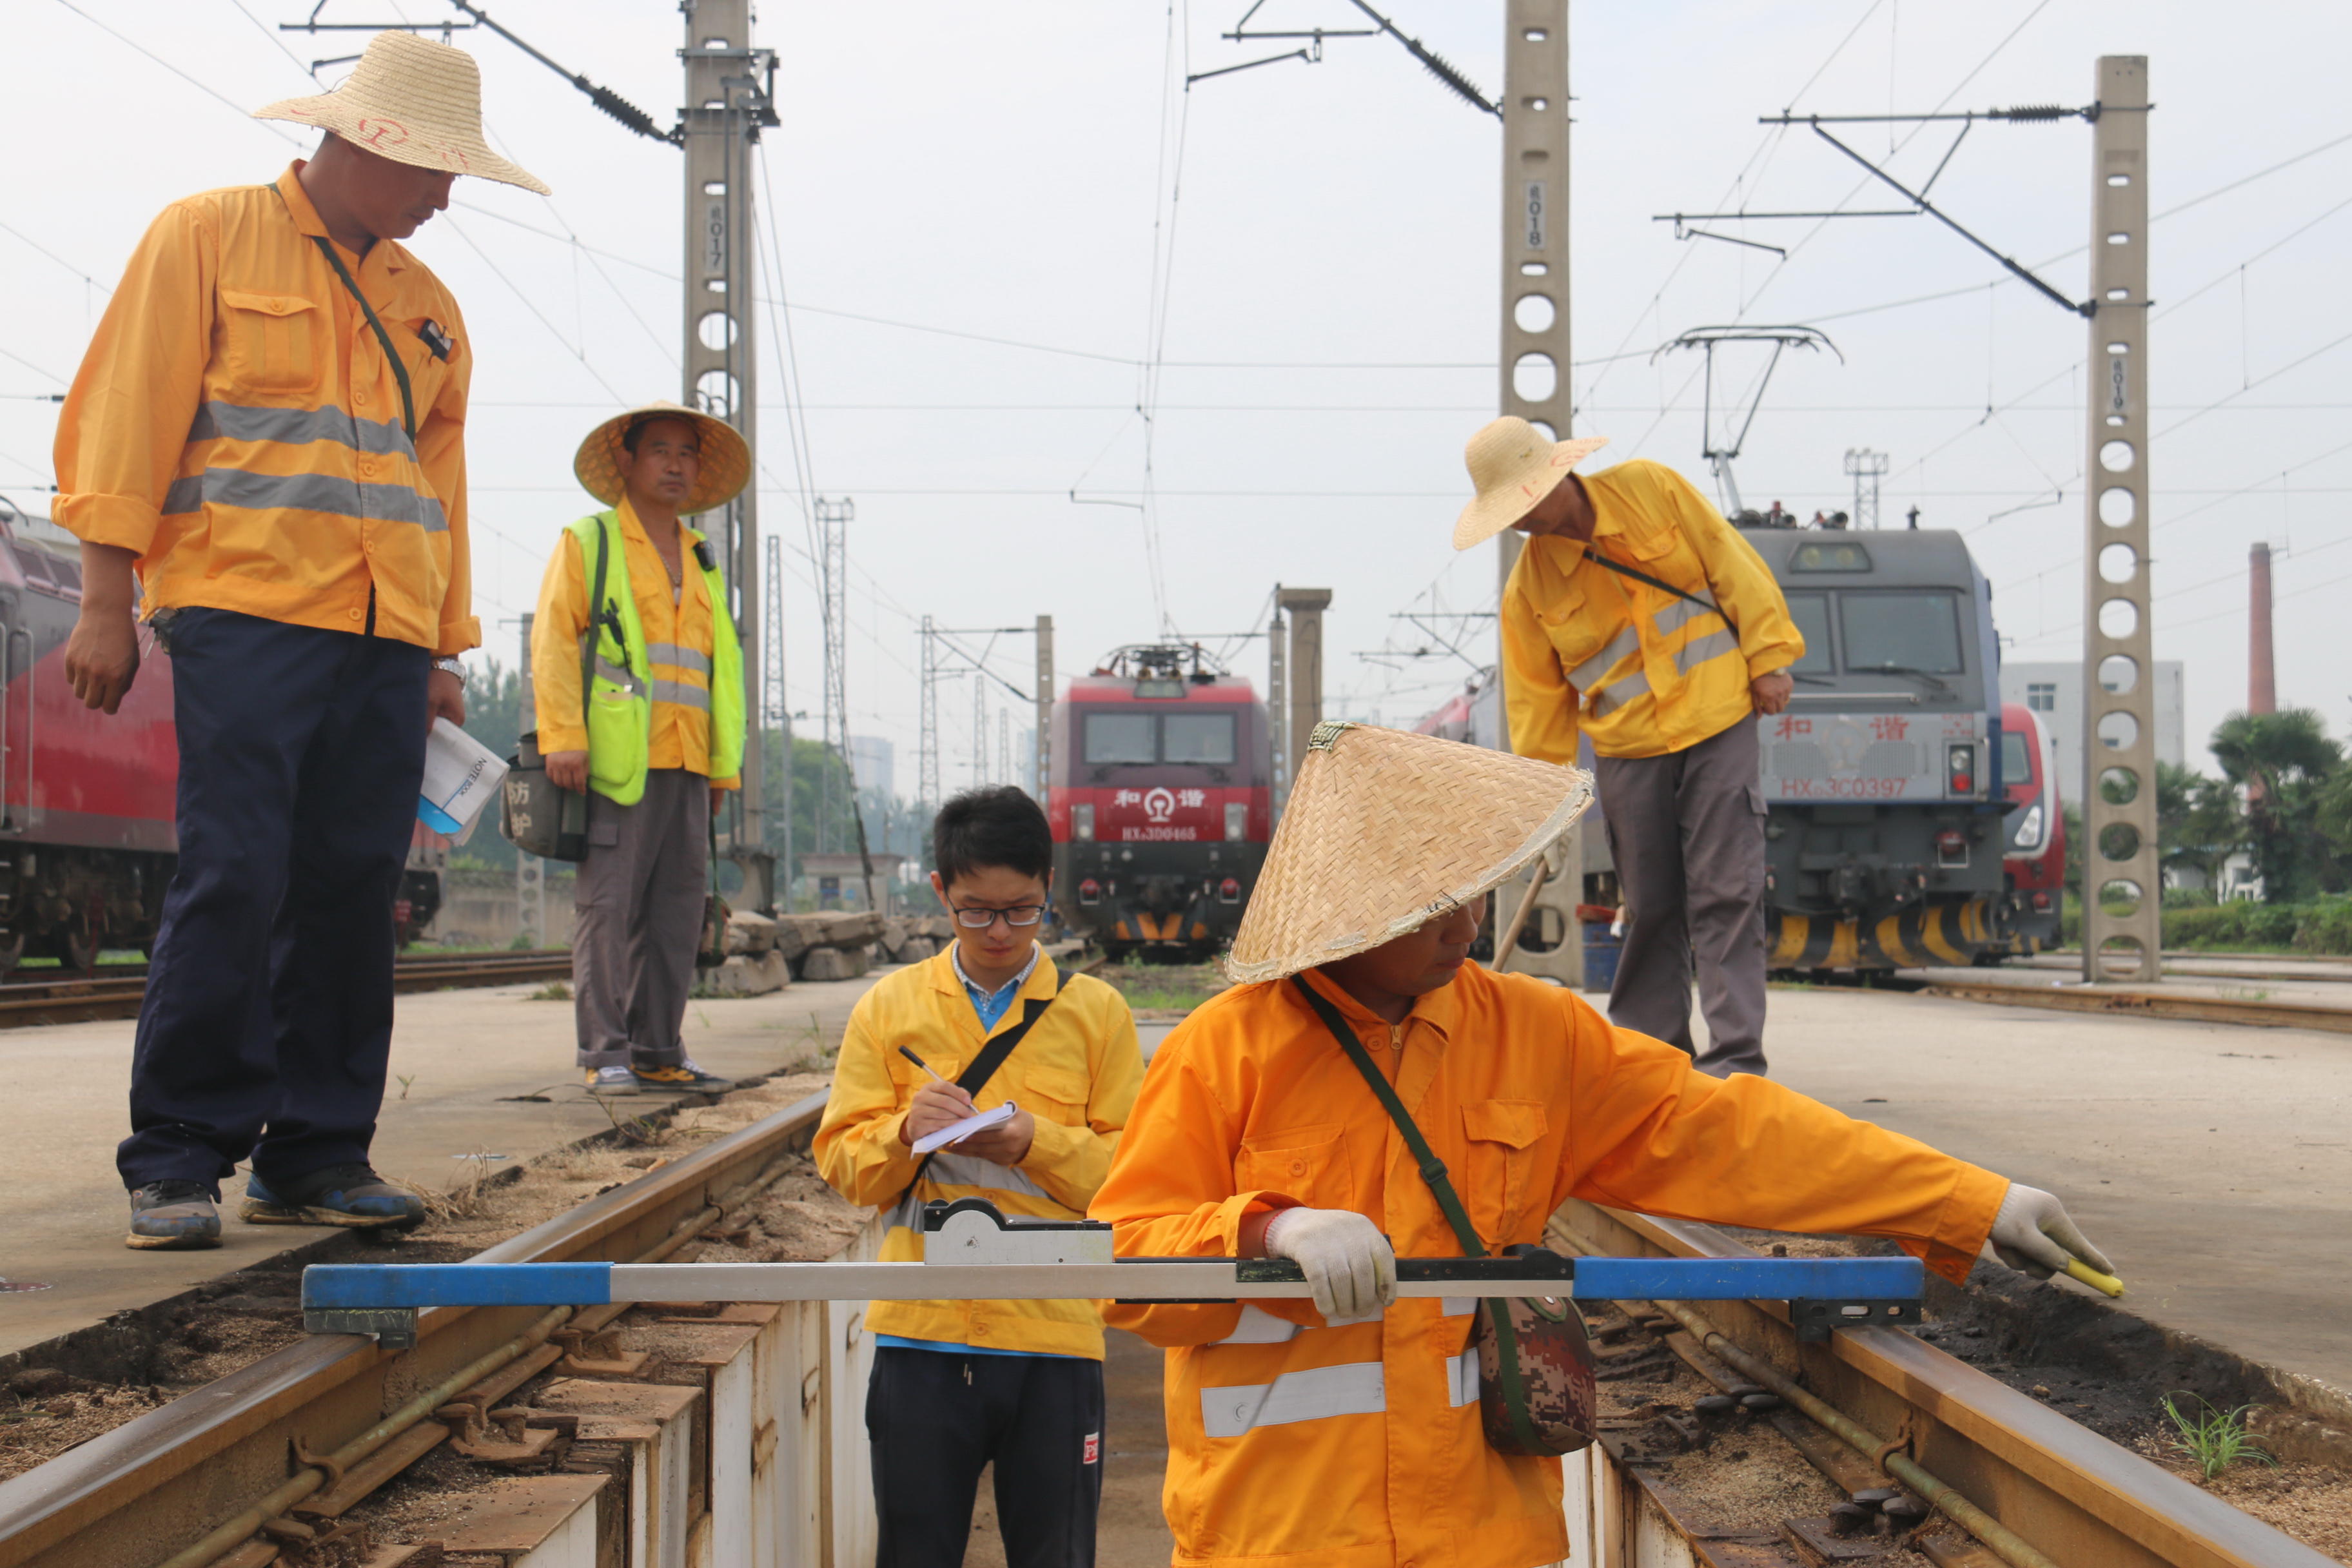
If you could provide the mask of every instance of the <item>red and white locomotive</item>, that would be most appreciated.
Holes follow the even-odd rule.
[[[1121,647],[1090,674],[1074,679],[1053,711],[1052,753],[1056,763],[1046,803],[1055,841],[1055,904],[1068,930],[1097,942],[1115,961],[1138,952],[1167,958],[1206,958],[1232,938],[1264,858],[1272,826],[1272,756],[1266,710],[1248,681],[1216,667],[1196,645]]]

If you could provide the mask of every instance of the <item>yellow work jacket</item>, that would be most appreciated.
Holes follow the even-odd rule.
[[[625,552],[628,581],[650,659],[652,708],[646,766],[650,769],[682,769],[708,775],[710,770],[710,678],[713,658],[714,607],[707,582],[691,553],[704,535],[680,523],[683,587],[674,599],[667,565],[625,495],[615,507]],[[589,749],[582,700],[581,639],[589,617],[587,569],[576,536],[562,534],[544,575],[532,626],[532,677],[539,749],[542,754]],[[711,781],[721,788],[737,788],[740,780],[732,774]]]
[[[1032,1147],[1017,1166],[1006,1167],[948,1148],[937,1151],[911,1199],[894,1217],[880,1256],[885,1262],[920,1259],[920,1238],[903,1223],[923,1202],[981,1196],[1007,1215],[1079,1219],[1105,1178],[1143,1079],[1143,1066],[1132,1016],[1118,991],[1088,974],[1061,974],[1044,956],[994,1028],[986,1031],[953,966],[952,950],[893,973],[867,992],[852,1012],[813,1152],[823,1177],[852,1204],[877,1207],[900,1201],[921,1161],[898,1136],[914,1092],[930,1080],[899,1051],[908,1047],[950,1082],[993,1037],[1019,1025],[1030,1001],[1061,994],[973,1099],[984,1110],[1012,1099],[1035,1121]],[[1102,1358],[1101,1303],[1092,1300],[872,1302],[866,1324],[877,1334],[1016,1352]]]
[[[56,441],[57,521],[84,541],[131,550],[138,557],[146,610],[204,605],[320,629],[363,631],[373,597],[374,633],[454,656],[480,642],[471,608],[463,434],[471,363],[469,341],[453,298],[430,271],[395,242],[379,239],[362,258],[336,249],[387,331],[409,377],[417,436],[409,441],[398,383],[374,331],[313,239],[328,232],[298,181],[299,160],[272,185],[234,187],[189,197],[165,208],[136,248],[67,396]]]
[[[1393,1028],[1310,972],[1378,1063],[1450,1175],[1488,1250],[1540,1240],[1549,1216],[1570,1196],[1650,1214],[1786,1230],[1892,1237],[1953,1281],[1964,1279],[2008,1187],[2001,1178],[1748,1074],[1714,1079],[1669,1046],[1612,1026],[1572,992],[1469,965]],[[1164,1382],[1169,1452],[1163,1503],[1183,1568],[1524,1568],[1566,1556],[1559,1460],[1496,1454],[1482,1438],[1471,1300],[1401,1300],[1378,1321],[1328,1327],[1307,1300],[1187,1306],[1112,1305],[1108,1321],[1170,1349]],[[1463,1251],[1388,1114],[1306,1001],[1285,980],[1232,989],[1195,1010],[1160,1047],[1092,1217],[1113,1223],[1120,1256],[1234,1255],[1246,1215],[1295,1205],[1354,1211],[1372,1218],[1402,1256],[1459,1257]]]
[[[1570,765],[1577,762],[1580,728],[1602,757],[1647,757],[1686,749],[1751,716],[1750,680],[1797,662],[1805,646],[1768,566],[1711,504],[1675,470],[1649,460],[1631,460],[1582,479],[1597,517],[1591,550],[1705,601],[1713,609],[1617,574],[1590,560],[1587,544],[1554,535],[1529,538],[1504,591],[1500,613],[1510,739],[1517,753]]]

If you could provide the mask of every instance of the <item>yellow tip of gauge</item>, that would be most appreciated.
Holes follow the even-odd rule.
[[[2118,1278],[2099,1272],[2078,1258],[2070,1258],[2064,1271],[2067,1276],[2111,1298],[2119,1298],[2125,1291],[2124,1284]]]

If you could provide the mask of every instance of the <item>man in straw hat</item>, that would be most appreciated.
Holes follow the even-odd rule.
[[[1478,493],[1458,516],[1453,542],[1465,550],[1511,527],[1529,536],[1500,602],[1505,694],[1512,748],[1520,754],[1573,765],[1582,733],[1592,742],[1604,828],[1624,900],[1628,923],[1610,1005],[1612,1019],[1691,1052],[1690,982],[1694,948],[1709,1044],[1697,1064],[1708,1073],[1765,1072],[1764,822],[1756,716],[1784,710],[1805,643],[1762,559],[1679,473],[1653,461],[1627,461],[1587,479],[1570,470],[1607,442],[1605,437],[1550,441],[1526,420],[1508,416],[1487,424],[1467,443],[1466,463]]]
[[[1559,1460],[1499,1453],[1485,1441],[1469,1302],[1392,1300],[1395,1257],[1466,1255],[1405,1136],[1370,1083],[1381,1079],[1443,1165],[1484,1250],[1540,1242],[1549,1216],[1570,1196],[1657,1215],[1788,1230],[1889,1237],[1957,1283],[1988,1241],[2004,1260],[2045,1275],[2077,1258],[2107,1269],[2053,1197],[1842,1114],[1761,1077],[1710,1078],[1665,1044],[1605,1021],[1571,992],[1467,962],[1489,891],[1544,852],[1585,808],[1590,781],[1570,768],[1392,731],[1327,723],[1312,738],[1228,962],[1236,986],[1193,1011],[1160,1046],[1091,1217],[1111,1222],[1121,1256],[1287,1257],[1302,1266],[1313,1301],[1111,1306],[1107,1320],[1166,1348],[1167,1517],[1187,1568],[1526,1567],[1566,1556]]]
[[[467,173],[545,191],[482,142],[476,65],[463,52],[397,32],[380,34],[340,89],[257,111],[323,129],[320,148],[269,184],[219,189],[172,204],[148,230],[111,300],[60,416],[57,520],[82,539],[83,596],[64,666],[76,696],[113,714],[138,672],[142,608],[170,655],[179,752],[177,849],[139,1024],[131,1091],[131,1134],[117,1152],[138,1249],[217,1246],[218,1181],[251,1157],[244,1218],[259,1223],[406,1226],[423,1217],[420,1199],[378,1178],[367,1160],[383,1089],[393,1016],[394,902],[412,835],[429,725],[465,719],[459,654],[480,641],[470,602],[463,440],[471,353],[458,308],[440,281],[398,243],[446,205],[454,176]]]
[[[704,918],[713,817],[726,792],[737,788],[747,726],[741,656],[716,558],[703,536],[682,520],[729,503],[750,479],[751,457],[742,437],[723,420],[663,402],[616,415],[592,430],[575,456],[575,476],[609,510],[575,521],[562,538],[546,571],[531,634],[537,736],[551,782],[588,795],[588,849],[576,880],[573,955],[578,1058],[592,1093],[607,1096],[653,1091],[719,1092],[733,1086],[688,1060],[680,1036]]]

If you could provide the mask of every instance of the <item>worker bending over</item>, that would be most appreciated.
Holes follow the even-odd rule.
[[[1088,974],[1062,975],[1034,939],[1049,901],[1053,838],[1045,814],[1022,789],[1003,785],[949,799],[935,819],[933,889],[954,920],[956,941],[944,953],[887,975],[855,1006],[813,1152],[824,1177],[851,1203],[890,1211],[883,1260],[919,1260],[919,1210],[929,1199],[986,1198],[1006,1215],[1079,1219],[1109,1168],[1143,1073],[1133,1017],[1117,990]],[[872,1302],[865,1320],[877,1344],[866,1411],[879,1523],[878,1568],[956,1568],[964,1562],[980,1472],[992,1460],[998,1516],[1009,1568],[1086,1568],[1093,1563],[1104,1450],[1103,1326],[1099,1302],[1081,1300]],[[921,1156],[911,1144],[976,1112],[1012,1103],[1013,1119]]]
[[[1317,729],[1231,953],[1236,986],[1196,1009],[1161,1044],[1091,1217],[1111,1222],[1120,1256],[1281,1256],[1300,1263],[1314,1300],[1213,1305],[1112,1304],[1108,1321],[1168,1348],[1166,1514],[1184,1568],[1526,1568],[1566,1556],[1559,1459],[1497,1453],[1484,1438],[1470,1302],[1392,1299],[1395,1256],[1465,1256],[1406,1140],[1364,1075],[1378,1072],[1445,1168],[1486,1251],[1541,1241],[1549,1216],[1570,1196],[1660,1215],[1793,1231],[1888,1237],[1958,1282],[1989,1238],[2003,1258],[2047,1274],[2075,1256],[2107,1269],[2053,1198],[1748,1074],[1717,1080],[1663,1043],[1605,1022],[1572,992],[1466,962],[1488,890],[1524,868],[1573,822],[1589,795],[1583,773],[1429,737],[1331,723]],[[1352,1063],[1338,1029],[1370,1060]]]
[[[1764,816],[1757,716],[1785,709],[1804,641],[1762,559],[1683,477],[1659,463],[1629,460],[1587,479],[1569,471],[1607,438],[1549,441],[1525,420],[1507,416],[1481,428],[1465,455],[1477,494],[1457,519],[1453,542],[1461,551],[1511,527],[1529,536],[1500,601],[1504,687],[1511,744],[1517,754],[1574,765],[1581,732],[1591,740],[1606,837],[1622,893],[1627,924],[1609,1008],[1613,1021],[1691,1052],[1690,998],[1694,947],[1709,1046],[1696,1061],[1706,1073],[1765,1072]]]
[[[219,1181],[251,1158],[243,1217],[255,1223],[408,1226],[424,1217],[419,1197],[380,1178],[367,1163],[385,1079],[394,1013],[394,902],[414,832],[428,733],[436,716],[464,723],[461,654],[480,641],[470,602],[464,442],[472,345],[453,298],[400,243],[445,206],[458,172],[546,193],[547,186],[489,150],[481,136],[478,68],[466,53],[401,32],[384,32],[337,91],[269,105],[256,115],[324,129],[317,152],[269,184],[215,190],[174,203],[149,227],[114,293],[59,418],[56,520],[81,539],[81,606],[63,662],[76,697],[114,714],[139,671],[141,608],[170,656],[178,752],[176,848],[137,1029],[130,1098],[131,1133],[117,1150],[135,1249],[217,1246]]]
[[[749,480],[749,447],[726,422],[670,404],[651,404],[605,420],[581,444],[574,475],[608,509],[572,522],[548,563],[530,635],[537,739],[551,783],[588,796],[587,849],[576,879],[572,948],[578,1058],[592,1095],[721,1091],[733,1087],[688,1059],[681,1036],[704,921],[714,818],[727,792],[737,789],[747,723],[741,658],[718,563],[704,536],[681,519],[727,505]]]

